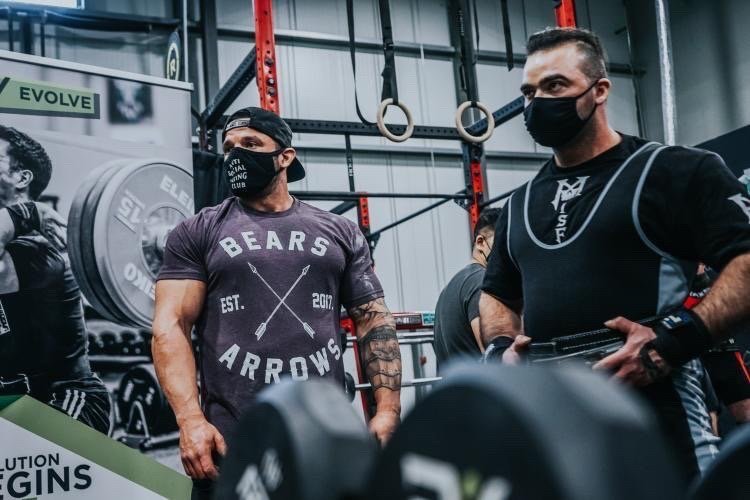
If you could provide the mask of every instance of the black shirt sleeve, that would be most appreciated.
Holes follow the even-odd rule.
[[[493,246],[489,259],[482,286],[482,290],[507,304],[514,309],[522,299],[522,291],[521,274],[509,252],[508,245],[508,223],[509,211],[506,204],[506,209],[496,224]],[[511,198],[507,203],[513,203]]]
[[[23,237],[15,239],[6,245],[6,250],[12,258],[21,291],[45,288],[55,281],[61,279],[66,266],[63,256],[48,242],[42,238]]]
[[[718,155],[704,150],[681,147],[671,147],[660,153],[647,177],[640,199],[639,218],[645,234],[659,249],[684,260],[701,261],[716,269],[721,269],[736,256],[750,251],[750,199],[744,186],[733,174]]]

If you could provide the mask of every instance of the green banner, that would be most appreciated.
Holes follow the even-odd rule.
[[[115,499],[144,500],[190,500],[192,482],[187,477],[69,417],[65,414],[25,395],[24,397],[0,397],[0,500],[22,499],[89,500]]]
[[[22,80],[4,75],[0,80],[0,113],[29,114],[36,115],[74,117],[93,119],[100,119],[100,95],[89,90],[51,85],[44,82]]]

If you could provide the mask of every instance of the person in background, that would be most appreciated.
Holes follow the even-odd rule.
[[[479,327],[479,301],[484,274],[494,239],[495,225],[501,213],[500,208],[488,208],[482,212],[474,229],[471,262],[459,271],[449,282],[440,294],[435,310],[434,347],[439,368],[451,358],[461,356],[480,357],[483,351]]]

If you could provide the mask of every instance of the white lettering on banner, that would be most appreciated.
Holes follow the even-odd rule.
[[[232,258],[242,254],[245,248],[251,252],[263,249],[267,250],[284,251],[305,252],[306,248],[304,244],[308,239],[307,234],[302,231],[290,231],[289,234],[280,234],[270,229],[265,235],[256,231],[245,231],[238,233],[244,243],[244,247],[238,243],[239,238],[227,236],[218,241],[223,250]],[[321,257],[326,255],[327,251],[331,244],[329,240],[319,236],[314,239],[312,246],[308,249],[311,254]]]
[[[155,283],[147,276],[133,263],[127,263],[124,269],[123,277],[135,287],[149,297],[150,299],[155,300]]]
[[[194,200],[187,192],[179,188],[176,182],[167,175],[164,175],[160,184],[160,189],[168,193],[181,205],[187,209],[190,213],[194,213]]]
[[[749,199],[741,194],[737,194],[727,198],[737,204],[747,217],[750,223],[750,199]]]
[[[313,373],[322,377],[333,370],[328,355],[330,354],[336,362],[341,358],[341,350],[334,339],[329,339],[326,347],[321,348],[306,356],[295,356],[287,361],[277,358],[268,358],[264,359],[252,352],[245,351],[244,359],[241,365],[236,362],[241,349],[239,345],[233,343],[217,360],[231,372],[239,365],[239,373],[242,377],[246,377],[250,380],[263,380],[264,384],[279,383],[282,374],[289,374],[293,380],[308,380],[310,376],[309,370],[311,370],[308,360],[314,367]],[[260,369],[261,373],[257,373]]]
[[[0,419],[0,434],[2,441],[0,448],[0,500],[35,498],[42,500],[65,498],[80,500],[98,500],[104,498],[112,498],[112,491],[123,497],[144,500],[164,499],[163,497],[118,474],[107,469],[32,432],[5,419]]]

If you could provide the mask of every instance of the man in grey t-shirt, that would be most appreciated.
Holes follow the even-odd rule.
[[[229,119],[223,133],[226,177],[235,195],[179,224],[169,235],[156,289],[153,352],[156,371],[180,426],[180,452],[187,473],[196,480],[214,479],[218,473],[211,454],[224,452],[224,438],[259,391],[286,375],[297,381],[322,376],[343,385],[343,365],[339,331],[339,314],[342,304],[355,322],[365,370],[375,391],[377,412],[370,422],[370,430],[382,443],[392,434],[399,420],[401,364],[394,319],[385,305],[382,288],[373,270],[368,244],[356,224],[343,217],[312,207],[290,196],[287,183],[304,178],[304,170],[291,146],[292,133],[287,124],[275,114],[259,108],[244,108]],[[194,325],[200,344],[200,403],[190,333]]]
[[[465,356],[480,358],[483,351],[479,331],[479,302],[485,269],[494,239],[494,228],[502,209],[496,208],[489,208],[482,211],[474,230],[474,242],[472,250],[472,262],[460,270],[449,282],[440,294],[435,310],[434,347],[439,369],[451,358]]]

